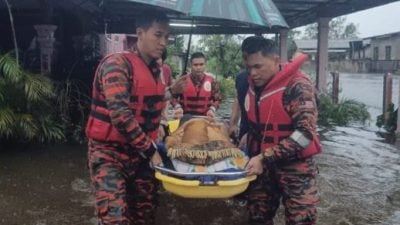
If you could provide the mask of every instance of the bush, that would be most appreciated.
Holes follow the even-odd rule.
[[[57,115],[53,109],[51,101],[54,97],[53,83],[48,77],[38,74],[32,74],[23,70],[10,53],[4,55],[0,55],[0,142],[4,143],[7,142],[29,142],[48,143],[61,142],[65,140],[62,124],[57,119]]]
[[[236,95],[235,82],[232,78],[223,78],[225,79],[218,80],[219,87],[220,91],[220,93],[223,99],[230,98],[234,97]]]
[[[385,124],[383,116],[382,114],[377,117],[376,127],[377,125],[380,129],[383,125],[383,127],[386,131],[390,133],[394,133],[396,131],[397,127],[397,121],[398,109],[395,110],[394,105],[395,104],[391,103],[387,111],[389,114],[388,119]]]
[[[370,115],[365,104],[352,100],[347,99],[341,100],[338,104],[334,104],[331,97],[327,95],[322,94],[318,96],[319,102],[319,107],[318,105],[319,113],[319,122],[318,120],[319,125],[329,127],[336,125],[341,126],[345,126],[349,125],[353,123],[360,123],[365,124],[366,121],[370,119]]]
[[[62,121],[64,133],[67,141],[71,143],[76,143],[83,144],[86,140],[86,136],[84,130],[86,123],[88,114],[90,110],[91,97],[90,96],[90,88],[81,81],[80,80],[72,79],[67,78],[66,80],[56,83],[55,87],[55,91],[56,95],[55,102],[58,118]]]

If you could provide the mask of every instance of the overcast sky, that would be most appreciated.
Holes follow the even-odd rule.
[[[373,36],[390,33],[396,32],[400,32],[400,1],[369,9],[346,15],[346,22],[352,22],[357,25],[358,23],[359,36],[361,38]]]
[[[398,1],[393,3],[369,9],[346,15],[346,22],[352,22],[358,26],[359,36],[361,38],[369,37],[379,35],[396,32],[400,32],[400,1]],[[192,42],[196,44],[200,36],[194,35]],[[304,26],[299,29],[303,31]],[[374,0],[379,1],[381,0]]]
[[[395,32],[400,32],[400,1],[393,3],[389,4],[362,11],[347,15],[347,21],[352,23],[358,24],[360,33],[360,37],[366,37]]]

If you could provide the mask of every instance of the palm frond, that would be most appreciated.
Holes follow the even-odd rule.
[[[25,94],[28,100],[32,101],[36,101],[41,100],[44,98],[48,98],[54,96],[53,89],[53,85],[50,79],[47,77],[43,75],[37,74],[28,74],[25,76],[24,83],[24,88]]]
[[[4,90],[5,85],[3,84],[1,83],[3,83],[0,77],[0,102],[4,101],[4,92],[3,94]]]
[[[14,113],[12,109],[8,107],[0,107],[0,136],[7,137],[9,137],[14,134],[13,129],[12,129],[15,123],[16,119]]]
[[[21,68],[17,63],[15,59],[11,56],[11,53],[6,53],[8,54],[0,55],[0,77],[2,77],[10,82],[15,83],[19,82],[24,77],[24,73],[22,72]]]
[[[22,137],[30,141],[34,139],[37,134],[39,130],[39,129],[36,123],[35,124],[35,120],[31,114],[19,114],[18,116],[17,123],[18,127],[16,128],[21,132],[19,132]]]
[[[64,129],[62,125],[58,123],[53,119],[49,116],[47,116],[42,118],[39,121],[40,131],[37,136],[38,142],[39,140],[42,144],[43,143],[62,142],[65,141]]]

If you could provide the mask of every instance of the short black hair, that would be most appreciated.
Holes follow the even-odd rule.
[[[278,48],[276,44],[273,40],[265,38],[261,36],[251,36],[247,38],[242,42],[242,44],[241,49],[243,54],[253,54],[259,52],[264,56],[271,55],[279,55]]]
[[[251,42],[253,40],[261,39],[264,37],[260,36],[250,36],[246,38],[242,41],[241,49],[242,53],[246,47],[250,41]]]
[[[142,28],[146,30],[150,27],[152,26],[153,22],[162,23],[169,23],[169,20],[165,13],[161,11],[155,10],[151,11],[147,10],[140,13],[135,20],[136,29],[137,28]]]
[[[205,55],[201,52],[196,52],[192,54],[191,57],[191,61],[192,63],[193,59],[198,58],[204,58],[206,61],[206,59]]]

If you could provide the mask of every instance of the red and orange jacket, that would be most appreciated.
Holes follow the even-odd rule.
[[[159,74],[159,70],[154,72],[153,68],[149,68],[142,60],[139,56],[133,53],[121,53],[106,57],[97,69],[93,85],[91,110],[86,129],[86,134],[88,138],[98,141],[105,142],[113,142],[132,146],[134,149],[143,151],[149,148],[152,140],[156,140],[161,116],[161,111],[165,107],[164,96],[166,87]],[[157,69],[154,63],[153,67]],[[155,77],[154,73],[159,75]]]
[[[251,79],[249,79],[250,86],[245,101],[245,106],[249,122],[249,130],[248,141],[251,155],[255,155],[266,149],[271,147],[277,159],[286,160],[284,159],[306,158],[311,156],[320,152],[321,148],[318,136],[316,130],[316,122],[317,114],[315,100],[315,93],[310,80],[298,70],[305,60],[306,56],[301,56],[290,63],[284,66],[282,70],[269,81],[267,85],[260,91],[256,92]],[[295,130],[298,130],[307,135],[312,141],[305,149],[288,138]]]
[[[185,114],[198,115],[206,115],[211,106],[213,106],[215,110],[218,108],[220,95],[219,95],[218,84],[212,76],[205,74],[204,75],[201,80],[193,80],[193,76],[190,74],[184,75],[188,81],[184,93],[171,101],[171,104],[174,106],[180,104]]]

